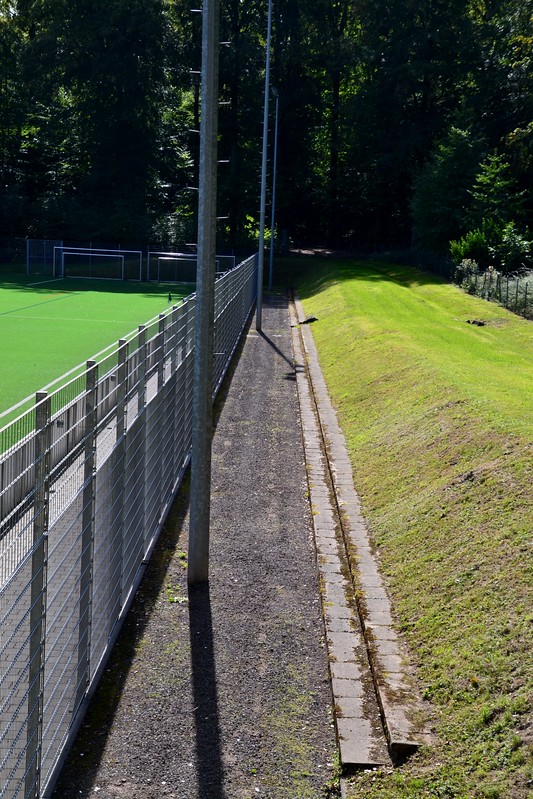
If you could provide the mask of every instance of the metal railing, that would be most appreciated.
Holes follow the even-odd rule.
[[[195,298],[194,294],[70,373],[52,390],[38,392],[34,405],[0,431],[0,799],[38,799],[49,792],[108,657],[190,459]],[[217,279],[215,287],[215,393],[219,388],[255,302],[257,272],[255,255]]]

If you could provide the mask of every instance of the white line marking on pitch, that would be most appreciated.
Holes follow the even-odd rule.
[[[59,282],[63,279],[61,278],[55,278],[57,279],[53,279],[42,281],[35,283],[28,284],[28,287],[30,287],[42,285],[55,282]]]

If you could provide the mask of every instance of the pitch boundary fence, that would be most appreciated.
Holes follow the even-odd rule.
[[[0,431],[0,799],[37,799],[48,796],[112,648],[190,459],[191,444],[195,298],[194,294],[59,380],[56,385],[37,393],[34,405]],[[215,283],[214,378],[216,395],[255,303],[258,285],[255,255],[220,277]]]

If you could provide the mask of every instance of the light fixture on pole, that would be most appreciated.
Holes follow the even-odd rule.
[[[266,205],[267,150],[268,140],[269,87],[270,81],[270,62],[271,40],[272,18],[272,0],[269,0],[268,7],[267,39],[266,54],[265,81],[264,107],[263,130],[262,157],[261,195],[260,208],[260,231],[259,238],[258,259],[256,325],[256,329],[260,332],[262,325],[263,281],[264,251],[265,217]]]

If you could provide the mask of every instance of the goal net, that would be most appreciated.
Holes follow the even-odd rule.
[[[142,251],[132,250],[118,250],[83,248],[56,246],[54,250],[53,273],[55,277],[85,278],[94,279],[135,280],[140,281],[142,277]]]
[[[149,281],[168,283],[196,283],[197,277],[197,255],[186,253],[148,251],[147,277]],[[234,268],[236,260],[234,256],[225,256],[217,255],[215,263],[217,275]]]
[[[148,257],[147,272],[148,280],[156,282],[173,283],[183,282],[184,283],[196,283],[197,261],[197,256],[192,254],[169,252],[148,251]]]

